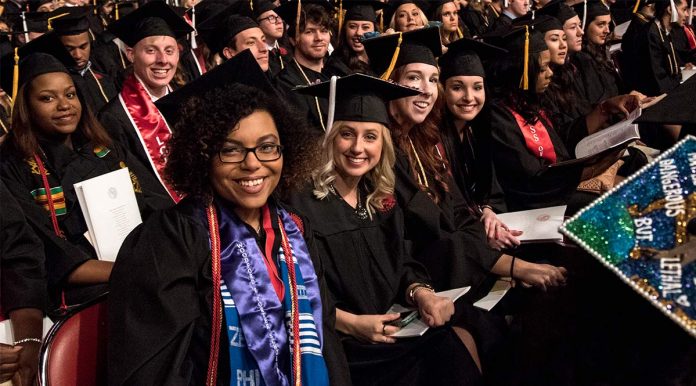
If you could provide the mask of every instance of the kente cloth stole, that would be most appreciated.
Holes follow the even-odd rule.
[[[271,221],[282,224],[283,228],[276,237],[285,237],[288,243],[281,243],[274,263],[282,283],[283,290],[280,294],[274,285],[265,262],[264,252],[259,248],[254,236],[244,223],[228,208],[218,204],[221,253],[221,265],[222,275],[221,290],[229,342],[231,385],[294,385],[299,383],[292,374],[300,374],[302,385],[328,385],[328,374],[321,351],[322,333],[322,312],[318,281],[305,243],[301,233],[287,212],[268,204],[262,208],[264,222]],[[292,359],[293,331],[299,331],[300,369],[293,369],[296,361]],[[291,282],[293,276],[289,271],[283,244],[290,246],[294,264],[294,275],[297,291],[293,293]],[[291,311],[294,303],[299,310],[299,323],[294,326]]]
[[[148,159],[157,177],[176,204],[182,198],[163,177],[164,168],[166,164],[166,159],[163,154],[166,144],[171,136],[171,129],[153,102],[148,92],[136,76],[132,74],[125,79],[119,96],[119,100],[131,123],[135,127],[135,131],[141,143],[148,155]]]
[[[519,113],[508,107],[508,109],[515,119],[524,137],[526,145],[529,151],[537,157],[548,160],[552,164],[557,163],[557,158],[553,143],[543,121],[547,121],[545,112],[541,111],[541,117],[544,119],[539,119],[533,124],[528,123],[526,119],[522,117]]]

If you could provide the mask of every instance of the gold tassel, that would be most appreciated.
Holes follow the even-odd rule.
[[[637,0],[632,12],[634,14],[638,12],[640,4],[640,0]]]
[[[344,17],[343,10],[343,0],[339,0],[338,22],[338,28],[339,34],[341,30],[342,32],[343,18]]]
[[[301,0],[298,0],[296,15],[295,37],[296,41],[300,38],[300,28],[301,10],[302,12],[301,4]]]
[[[97,15],[98,11],[97,13],[97,0],[93,0],[93,14],[96,15]]]
[[[463,33],[460,27],[457,27],[457,32],[458,36],[460,39],[464,37],[463,34]]]
[[[115,4],[115,20],[119,20],[119,5],[118,0]]]
[[[254,8],[253,5],[253,0],[249,0],[249,4],[250,10],[252,13]]]
[[[49,31],[53,30],[52,25],[52,21],[59,18],[70,14],[66,12],[59,15],[54,16],[47,19],[47,27],[48,31]]]
[[[13,72],[12,91],[10,104],[11,108],[11,114],[13,107],[18,92],[19,82],[19,60],[20,58],[18,54],[18,47],[15,47],[14,52],[14,61]]]
[[[381,79],[386,80],[388,80],[395,67],[400,52],[400,48],[402,41],[402,32],[398,32],[399,38],[398,36],[398,41],[397,46],[393,55],[389,66],[386,71],[382,74]]]
[[[379,15],[379,32],[382,33],[384,32],[384,13],[382,10]]]
[[[529,89],[529,45],[530,44],[529,37],[529,26],[525,24],[525,34],[524,57],[524,66],[523,73],[521,81],[521,87],[524,91]]]

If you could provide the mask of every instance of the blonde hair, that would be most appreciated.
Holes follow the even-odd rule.
[[[414,3],[403,3],[406,4],[412,4],[416,6],[419,10],[420,16],[423,24],[421,28],[428,26],[429,21],[423,10],[416,4]],[[392,15],[390,21],[389,28],[390,28],[397,32],[406,32],[404,31],[397,31],[396,28],[395,23],[396,17],[401,6],[401,4]]]
[[[379,163],[362,177],[367,180],[370,191],[367,196],[365,205],[371,219],[373,211],[383,209],[383,201],[394,194],[395,181],[394,166],[396,157],[394,147],[390,133],[386,126],[379,124],[382,130],[382,136],[383,142],[381,155]],[[323,199],[333,191],[333,184],[337,176],[333,145],[335,139],[339,134],[341,129],[347,126],[347,121],[336,121],[330,129],[322,144],[322,166],[316,169],[312,174],[314,188],[313,192],[316,198]]]

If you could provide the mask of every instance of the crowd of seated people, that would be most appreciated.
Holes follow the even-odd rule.
[[[106,294],[109,307],[108,385],[388,385],[516,385],[693,384],[696,354],[692,340],[632,296],[592,258],[570,243],[524,244],[498,214],[563,205],[570,217],[696,128],[695,123],[641,125],[642,142],[587,162],[572,162],[577,143],[680,87],[696,63],[696,38],[688,0],[653,0],[620,6],[603,0],[565,1],[276,0],[195,0],[174,6],[159,0],[131,2],[7,0],[0,5],[0,155],[1,220],[0,321],[10,324],[14,339],[0,344],[0,383],[35,384],[45,316],[57,322],[74,308]],[[114,262],[100,259],[74,184],[127,168],[142,223],[125,238]],[[623,319],[641,315],[646,323],[663,324],[667,337],[646,339],[652,352],[670,346],[671,354],[654,361],[657,376],[644,368],[656,356],[637,357],[630,350],[641,323],[625,329]],[[413,308],[427,330],[414,337],[398,337],[407,324],[394,303]],[[473,305],[503,281],[511,290],[489,311]],[[617,306],[600,297],[609,290],[627,299]],[[464,296],[454,299],[437,293],[469,286]],[[621,37],[615,30],[622,22],[630,23]],[[613,354],[635,356],[612,362]]]

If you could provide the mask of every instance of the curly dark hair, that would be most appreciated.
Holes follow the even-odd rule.
[[[259,89],[239,84],[230,84],[229,86],[212,89],[187,101],[182,107],[182,112],[178,121],[174,124],[173,135],[166,147],[167,163],[165,169],[166,178],[177,191],[191,197],[207,201],[211,200],[213,192],[209,179],[211,161],[219,151],[232,128],[236,127],[239,121],[256,111],[266,111],[272,116],[284,148],[283,153],[284,164],[283,173],[279,188],[288,189],[309,180],[311,173],[311,154],[306,151],[313,146],[309,130],[301,119],[282,105],[279,98],[274,98]]]

